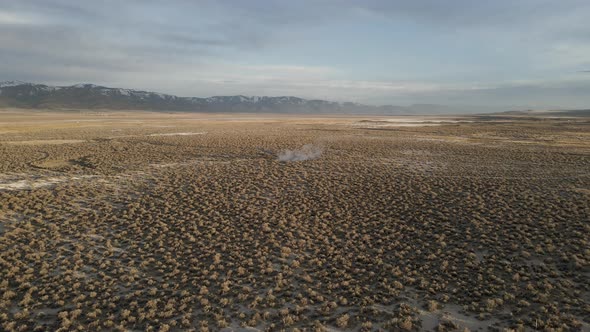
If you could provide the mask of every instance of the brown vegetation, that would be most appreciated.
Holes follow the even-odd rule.
[[[179,121],[162,115],[158,122],[148,120],[132,126],[114,123],[28,130],[7,127],[0,140],[0,329],[8,331],[85,330],[214,331],[224,329],[255,328],[262,330],[325,331],[329,328],[361,331],[420,330],[428,327],[427,317],[438,317],[432,327],[440,331],[472,329],[493,324],[497,328],[563,330],[581,330],[589,328],[590,196],[590,123],[557,121],[505,123],[480,122],[404,128],[364,128],[351,125],[356,119],[290,119],[241,121]],[[320,159],[298,162],[279,162],[275,153],[307,144],[321,144],[325,149]],[[6,144],[1,142],[46,139],[83,140],[72,144]],[[150,135],[176,132],[206,132],[201,135]]]

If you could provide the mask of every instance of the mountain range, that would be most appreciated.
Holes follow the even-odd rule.
[[[278,113],[328,114],[382,114],[389,115],[412,114],[433,114],[473,112],[473,109],[450,107],[442,105],[424,104],[419,104],[408,106],[396,106],[392,105],[376,106],[366,105],[350,102],[337,102],[322,100],[312,100],[289,96],[272,97],[262,96],[249,97],[240,95],[230,96],[217,96],[205,98],[193,97],[180,97],[172,95],[131,89],[113,88],[91,84],[77,84],[69,86],[54,86],[16,81],[0,82],[0,107],[9,107],[39,109],[98,109],[121,110],[175,111],[190,112],[233,112]]]

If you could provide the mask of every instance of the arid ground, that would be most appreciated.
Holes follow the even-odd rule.
[[[4,331],[180,331],[334,331],[502,330],[590,331],[590,118],[482,117],[344,117],[114,112],[43,112],[4,110],[0,114],[0,329]]]

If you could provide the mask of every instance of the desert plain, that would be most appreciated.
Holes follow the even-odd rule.
[[[590,117],[500,116],[413,117],[216,114],[86,111],[40,112],[5,109],[0,112],[0,329],[4,331],[479,331],[590,331]]]

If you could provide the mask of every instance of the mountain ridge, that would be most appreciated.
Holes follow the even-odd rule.
[[[83,83],[66,86],[55,86],[17,81],[0,82],[0,106],[27,108],[76,108],[95,109],[99,108],[114,109],[131,109],[161,111],[188,111],[241,112],[253,111],[257,112],[316,113],[348,113],[360,111],[376,111],[383,112],[382,107],[364,105],[348,102],[335,102],[323,100],[313,100],[290,96],[269,97],[265,96],[250,96],[236,95],[232,96],[192,97],[182,97],[162,93],[139,90],[109,87],[87,83]]]
[[[432,104],[418,104],[407,106],[384,105],[380,106],[367,105],[351,102],[338,102],[316,99],[307,99],[291,96],[247,96],[241,95],[201,97],[181,97],[169,94],[139,90],[120,88],[114,88],[88,83],[81,83],[68,86],[55,86],[17,81],[5,81],[0,83],[0,107],[8,107],[38,109],[67,109],[71,108],[90,109],[167,111],[190,112],[243,112],[266,113],[335,114],[409,115],[425,115],[471,113],[475,111],[468,107],[454,107]]]

